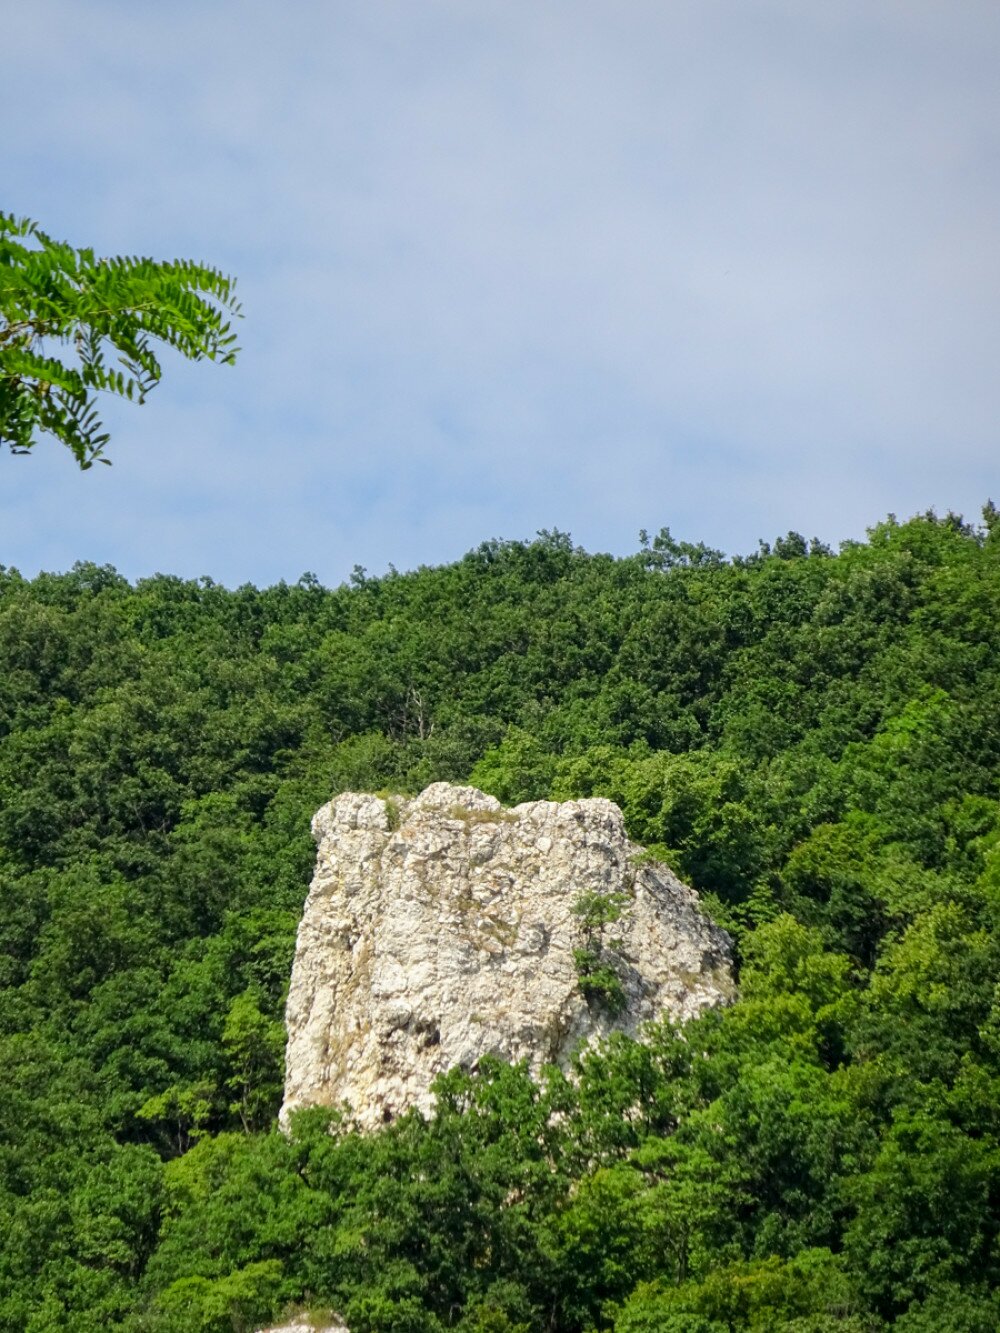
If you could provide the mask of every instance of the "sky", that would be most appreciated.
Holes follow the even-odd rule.
[[[633,552],[643,528],[741,553],[790,530],[837,544],[887,516],[954,509],[973,519],[998,485],[1000,392],[1000,8],[993,0],[836,0],[418,0],[172,0],[168,6],[122,0],[7,0],[0,53],[5,130],[0,148],[0,210],[33,217],[51,234],[102,253],[200,259],[237,276],[244,309],[236,367],[190,364],[165,351],[163,380],[144,406],[105,402],[112,465],[80,473],[67,450],[47,439],[28,457],[0,456],[0,562],[28,575],[93,560],[135,578],[158,572],[262,585],[310,572],[336,585],[359,563],[373,573],[451,561],[488,538],[526,538],[555,527],[591,551]]]

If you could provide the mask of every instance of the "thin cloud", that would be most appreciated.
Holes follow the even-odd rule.
[[[783,1],[658,4],[397,3],[172,5],[169,9],[40,0],[11,17],[1,63],[15,122],[3,148],[4,207],[38,216],[52,231],[105,250],[194,255],[238,272],[248,316],[235,372],[171,366],[145,409],[114,412],[114,474],[76,476],[67,460],[4,460],[1,561],[31,569],[94,557],[136,575],[157,568],[236,581],[294,578],[306,567],[335,582],[358,561],[376,569],[449,559],[484,538],[558,526],[592,548],[632,550],[638,528],[664,524],[732,551],[793,526],[835,541],[892,511],[955,507],[975,513],[995,477],[1000,302],[997,56],[1000,14],[993,5],[845,4],[814,11]]]

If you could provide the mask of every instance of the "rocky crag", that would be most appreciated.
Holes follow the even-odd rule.
[[[509,810],[480,790],[436,782],[413,800],[344,793],[320,809],[312,822],[319,856],[299,932],[287,1009],[288,1043],[283,1121],[301,1105],[348,1105],[361,1125],[372,1127],[411,1106],[432,1107],[431,1080],[456,1064],[471,1068],[487,1053],[512,1061],[527,1060],[535,1074],[547,1063],[566,1064],[578,1045],[620,1029],[630,1033],[664,1014],[685,1019],[732,996],[730,938],[703,915],[695,893],[627,838],[620,809],[607,799],[528,803]]]
[[[257,1333],[348,1333],[346,1326],[336,1317],[332,1323],[329,1319],[325,1319],[320,1323],[313,1322],[307,1315],[296,1319],[291,1322],[273,1326],[266,1329],[257,1330]]]

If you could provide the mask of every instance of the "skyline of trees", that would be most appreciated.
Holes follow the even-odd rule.
[[[996,1328],[1000,1177],[1000,529],[989,506],[981,526],[931,515],[880,524],[838,553],[793,535],[736,560],[659,535],[631,557],[589,556],[558,532],[527,542],[487,542],[454,564],[324,589],[314,579],[258,590],[159,576],[135,584],[92,564],[31,579],[0,568],[0,1237],[0,1333],[247,1331],[296,1302],[341,1310],[354,1333],[529,1330],[705,1333],[749,1329],[971,1333]],[[442,1079],[434,1117],[406,1116],[371,1137],[306,1113],[288,1140],[273,1128],[282,1085],[281,1025],[296,926],[312,869],[311,813],[340,789],[415,791],[436,778],[475,782],[506,801],[605,794],[622,806],[630,834],[692,883],[738,942],[740,997],[729,1010],[584,1055],[574,1081],[554,1071],[542,1086],[502,1064]]]

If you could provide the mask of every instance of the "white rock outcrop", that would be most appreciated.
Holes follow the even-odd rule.
[[[347,1327],[338,1319],[333,1322],[326,1319],[319,1323],[298,1318],[289,1323],[258,1330],[257,1333],[348,1333]]]
[[[431,1080],[456,1064],[472,1068],[488,1052],[514,1062],[526,1059],[535,1074],[547,1063],[567,1063],[576,1047],[618,1028],[631,1033],[664,1013],[683,1019],[731,997],[730,938],[701,912],[696,894],[627,839],[621,810],[607,799],[527,803],[510,810],[475,788],[436,783],[411,800],[345,792],[319,810],[312,823],[318,850],[315,874],[300,925],[287,1008],[288,1038],[283,1122],[302,1105],[348,1105],[361,1125],[372,1127],[411,1106],[432,1108]],[[612,972],[613,1002],[580,987],[580,949]],[[617,911],[620,919],[601,925],[594,920]],[[581,904],[590,901],[589,923],[580,917]],[[618,907],[602,913],[605,898]]]
[[[339,1319],[332,1323],[326,1320],[321,1323],[305,1322],[301,1319],[296,1319],[292,1322],[259,1330],[256,1333],[349,1333],[346,1327]]]

